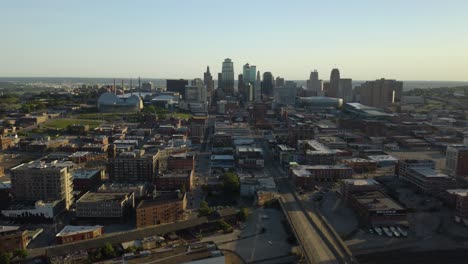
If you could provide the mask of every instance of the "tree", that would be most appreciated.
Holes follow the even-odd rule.
[[[9,264],[11,260],[11,258],[14,256],[10,253],[1,253],[0,256],[0,264]]]
[[[137,248],[134,246],[130,246],[124,250],[126,251],[124,252],[129,253],[133,253],[137,251]]]
[[[21,259],[25,259],[28,255],[28,252],[24,249],[18,249],[13,252],[13,256],[18,257]]]
[[[240,182],[239,178],[236,173],[231,172],[227,172],[220,177],[221,183],[222,181],[222,186],[223,190],[229,194],[236,194],[239,192],[240,186]]]
[[[243,222],[247,220],[248,216],[248,210],[247,208],[243,208],[239,211],[238,215],[238,219]]]
[[[230,224],[223,220],[218,220],[217,222],[220,228],[226,233],[231,232],[233,231],[233,227]]]
[[[213,211],[209,206],[208,208],[208,203],[206,201],[202,201],[200,205],[200,207],[198,211],[198,215],[199,217],[204,216],[205,216],[209,215],[213,213]]]
[[[103,246],[102,251],[103,255],[109,258],[111,257],[115,257],[116,253],[113,247],[110,243],[106,243],[104,247]]]

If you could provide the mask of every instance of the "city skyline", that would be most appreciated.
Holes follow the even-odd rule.
[[[444,3],[437,1],[394,1],[387,3],[377,3],[366,1],[339,4],[314,1],[296,1],[289,3],[278,1],[249,3],[249,8],[244,10],[242,1],[221,4],[215,1],[184,1],[183,6],[175,2],[144,1],[137,4],[120,1],[65,3],[54,1],[24,1],[3,3],[4,13],[0,19],[2,26],[0,33],[8,37],[2,44],[4,52],[0,65],[0,77],[87,77],[148,76],[162,78],[199,78],[208,64],[214,74],[221,72],[221,63],[224,58],[231,58],[235,64],[234,74],[240,74],[245,63],[255,64],[262,73],[268,71],[291,80],[305,80],[311,71],[315,69],[327,76],[332,68],[342,69],[344,74],[358,80],[373,80],[383,77],[390,79],[413,80],[468,81],[464,71],[468,66],[468,37],[465,32],[468,21],[463,11],[467,9],[468,3],[461,1],[451,1]]]

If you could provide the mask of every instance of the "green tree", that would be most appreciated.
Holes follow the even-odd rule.
[[[243,208],[239,211],[238,215],[238,219],[243,222],[247,220],[248,216],[248,210],[247,208]]]
[[[104,247],[102,248],[102,252],[104,256],[109,257],[107,258],[115,257],[116,253],[113,247],[110,243],[106,243]]]
[[[202,201],[200,205],[200,207],[198,211],[198,215],[199,217],[204,216],[205,216],[209,215],[213,213],[213,210],[209,207],[207,202],[206,201]]]
[[[133,253],[137,251],[137,248],[134,246],[130,246],[124,250],[126,251],[124,252],[129,253]]]
[[[233,227],[230,224],[223,220],[218,220],[217,222],[220,228],[226,233],[231,232],[233,231]]]
[[[0,264],[8,264],[11,262],[11,258],[14,256],[10,253],[1,253],[0,256]]]
[[[240,186],[240,182],[239,178],[236,173],[231,172],[227,172],[220,177],[221,183],[222,181],[222,186],[223,190],[229,194],[235,194],[239,193]]]
[[[13,252],[13,256],[18,257],[21,259],[25,259],[28,255],[28,254],[27,250],[23,249],[18,249]]]

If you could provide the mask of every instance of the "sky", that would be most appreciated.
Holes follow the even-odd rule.
[[[290,80],[302,80],[308,78],[310,71],[317,69],[321,79],[329,79],[331,68],[340,68],[341,76],[358,80],[370,80],[384,77],[402,80],[427,80],[468,81],[468,0],[391,0],[321,0],[255,0],[218,1],[198,0],[98,0],[65,1],[61,0],[0,0],[0,77],[108,77],[193,78],[202,77],[208,64],[215,79],[225,58],[231,58],[234,63],[236,76],[241,73],[243,64],[250,63],[262,72],[267,71]]]

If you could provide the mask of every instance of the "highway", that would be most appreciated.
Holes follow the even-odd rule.
[[[268,174],[273,176],[276,180],[280,197],[282,201],[283,207],[287,214],[291,225],[302,247],[305,259],[309,263],[318,263],[322,264],[329,263],[358,263],[351,255],[344,244],[339,241],[337,234],[332,231],[329,226],[324,226],[315,210],[306,210],[303,204],[296,195],[294,190],[287,180],[278,163],[274,158],[273,154],[265,140],[256,138],[257,144],[262,147],[264,153],[265,163],[265,170]]]

